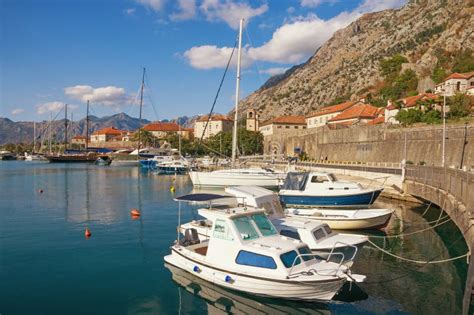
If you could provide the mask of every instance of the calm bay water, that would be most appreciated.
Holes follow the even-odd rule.
[[[166,268],[163,260],[176,236],[178,205],[169,189],[174,177],[142,173],[135,167],[102,167],[91,165],[73,165],[18,161],[14,162],[0,162],[0,314],[137,314],[204,314],[209,312],[278,313],[323,313],[348,314],[385,313],[460,314],[466,271],[466,259],[437,265],[417,265],[401,262],[369,246],[363,249],[360,259],[353,268],[354,272],[366,274],[369,282],[338,299],[349,302],[338,301],[327,304],[296,303],[259,298],[224,290],[195,278],[189,274]],[[380,245],[401,256],[422,260],[432,259],[439,260],[464,254],[467,249],[459,231],[451,221],[433,230],[401,238],[390,239],[384,243],[383,239],[373,239]],[[387,232],[391,234],[407,233],[428,227],[440,216],[440,208],[432,207],[422,216],[427,207],[380,199],[377,206],[396,208],[397,218],[392,219]],[[176,196],[193,190],[188,176],[178,176],[176,180]],[[195,207],[182,205],[183,221],[197,218]],[[131,208],[140,208],[143,214],[138,220],[131,220],[129,213]],[[93,236],[85,240],[84,231],[88,226]]]

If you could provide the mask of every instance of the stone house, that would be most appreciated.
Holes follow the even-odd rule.
[[[433,108],[437,110],[442,111],[442,104],[441,99],[438,95],[430,93],[423,93],[421,94],[400,99],[394,102],[388,101],[387,107],[385,109],[385,122],[393,124],[399,124],[399,122],[396,118],[396,116],[401,109],[405,110],[412,109],[418,109],[424,111],[425,107],[420,105],[420,102],[425,101],[431,101],[433,104]],[[447,105],[446,111],[449,112],[449,108]]]
[[[440,95],[451,96],[455,95],[457,93],[462,93],[470,95],[474,95],[474,71],[466,73],[454,73],[450,75],[442,82],[435,86],[435,93]]]
[[[127,134],[127,131],[116,129],[118,128],[112,127],[108,127],[96,131],[91,134],[90,138],[90,142],[94,143],[95,142],[105,142],[114,140],[114,142],[117,137],[121,137],[123,135]]]
[[[260,124],[259,131],[265,136],[271,135],[277,132],[283,132],[298,129],[307,129],[306,121],[304,116],[281,116],[276,118],[269,120]]]
[[[86,141],[86,137],[85,136],[77,135],[71,138],[71,144],[85,145]]]
[[[210,120],[208,115],[202,116],[195,121],[194,126],[194,136],[200,138],[207,139],[221,132],[225,132],[232,131],[233,125],[233,120],[226,116],[216,114],[212,116]],[[208,121],[209,120],[206,130],[204,130]]]
[[[348,126],[361,124],[365,124],[383,115],[382,115],[383,109],[369,104],[358,102],[358,103],[348,108],[338,115],[328,120],[328,125],[335,127]]]
[[[185,139],[192,139],[192,132],[188,129],[182,127],[176,123],[170,122],[154,122],[144,126],[142,129],[149,132],[158,139],[163,139],[170,135],[174,134],[179,135]]]
[[[314,128],[326,125],[330,119],[335,117],[340,114],[347,109],[356,104],[356,102],[348,101],[343,103],[335,105],[324,107],[310,114],[305,116],[306,123],[308,128]]]

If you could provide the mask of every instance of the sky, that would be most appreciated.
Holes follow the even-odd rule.
[[[241,99],[255,91],[271,76],[283,72],[292,66],[306,61],[337,30],[346,26],[365,13],[400,7],[406,0],[255,0],[251,1],[223,0],[0,0],[0,117],[7,117],[15,121],[30,120],[39,121],[64,116],[64,104],[68,104],[68,112],[74,120],[83,118],[86,114],[86,101],[90,101],[90,114],[101,117],[122,112],[138,118],[142,72],[146,68],[143,117],[150,120],[172,119],[181,116],[207,113],[210,109],[237,36],[240,17],[245,19],[242,54]],[[216,105],[215,112],[227,113],[234,107],[236,58],[235,53]]]

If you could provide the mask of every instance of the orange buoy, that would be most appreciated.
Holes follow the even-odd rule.
[[[133,217],[137,217],[141,215],[140,211],[138,209],[134,208],[132,210],[131,208],[130,215]]]
[[[38,191],[40,194],[43,193],[43,189],[39,189]]]
[[[85,237],[88,238],[92,235],[89,229],[86,227],[85,232]]]

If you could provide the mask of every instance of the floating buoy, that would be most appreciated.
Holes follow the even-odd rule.
[[[131,208],[130,215],[133,217],[137,217],[141,215],[140,211],[138,209],[134,208],[132,210]]]
[[[88,238],[92,235],[89,229],[87,227],[85,230],[85,234],[84,232],[86,238]]]
[[[231,277],[228,275],[226,275],[224,279],[224,281],[228,283],[232,283],[233,281],[232,277]]]
[[[175,192],[175,188],[174,185],[172,185],[170,186],[170,190],[173,194]]]
[[[39,189],[38,192],[39,193],[41,193],[39,194],[43,193],[43,189]]]

